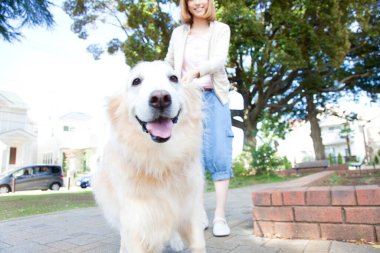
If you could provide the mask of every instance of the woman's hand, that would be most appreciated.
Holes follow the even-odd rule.
[[[190,71],[189,71],[183,76],[181,82],[182,80],[182,83],[186,84],[190,84],[195,78],[199,78],[200,76],[200,74],[198,70],[192,70]]]

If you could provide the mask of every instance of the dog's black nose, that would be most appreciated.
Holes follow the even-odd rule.
[[[171,105],[172,101],[171,96],[167,91],[163,90],[159,90],[152,92],[150,98],[149,103],[152,107],[156,108],[160,108],[162,109],[167,107]]]

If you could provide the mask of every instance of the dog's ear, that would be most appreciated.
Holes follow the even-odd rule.
[[[113,125],[115,125],[116,121],[120,114],[120,112],[119,114],[121,104],[123,99],[121,95],[117,96],[116,96],[110,99],[108,103],[108,116],[111,121]]]

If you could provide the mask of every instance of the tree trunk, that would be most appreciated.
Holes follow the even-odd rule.
[[[346,137],[346,141],[348,152],[348,156],[350,160],[351,158],[351,154],[350,139],[348,134]]]
[[[257,124],[255,120],[253,123],[248,120],[247,121],[244,132],[244,145],[254,149],[256,148],[257,141],[256,138],[257,128]]]
[[[265,107],[265,103],[263,98],[263,95],[259,96],[255,103],[252,107],[248,106],[247,120],[243,123],[245,123],[245,145],[248,145],[249,147],[256,148],[257,142],[256,138],[258,130],[258,123],[260,116],[261,112],[263,111]]]
[[[313,143],[314,151],[316,160],[322,160],[326,159],[325,153],[325,149],[323,144],[321,134],[321,130],[317,117],[317,113],[318,113],[313,100],[313,95],[308,95],[306,96],[307,102],[307,110],[308,114],[307,118],[310,124],[311,131],[310,135],[312,139]]]

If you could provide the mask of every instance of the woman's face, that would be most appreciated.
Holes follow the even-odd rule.
[[[205,14],[207,10],[208,6],[208,1],[210,0],[188,0],[187,3],[188,9],[193,18],[202,18]]]

